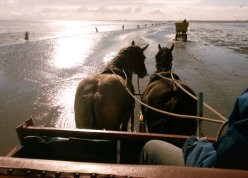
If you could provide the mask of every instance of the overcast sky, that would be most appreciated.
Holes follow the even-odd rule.
[[[248,0],[0,0],[0,20],[22,19],[27,20],[180,20],[184,19],[195,20],[248,20]]]

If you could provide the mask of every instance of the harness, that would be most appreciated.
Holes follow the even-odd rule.
[[[150,89],[152,87],[160,80],[166,80],[163,78],[169,78],[173,77],[170,75],[172,74],[174,79],[177,80],[181,81],[180,80],[180,77],[179,79],[178,75],[175,74],[170,72],[165,72],[161,73],[154,73],[150,76],[150,80],[148,85],[144,91],[142,97],[143,100],[143,96],[147,94],[147,93]]]
[[[113,66],[109,67],[108,67],[100,74],[114,74],[122,77],[126,82],[127,87],[130,89],[133,94],[134,94],[134,88],[132,84],[132,81],[128,80],[127,77],[123,71],[124,70],[120,70],[120,69]]]

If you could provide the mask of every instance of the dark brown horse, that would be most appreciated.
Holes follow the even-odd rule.
[[[181,89],[172,81],[161,78],[158,74],[159,73],[164,77],[168,78],[172,78],[171,74],[172,62],[173,58],[172,53],[174,47],[174,43],[170,49],[165,47],[162,49],[160,45],[158,46],[159,50],[156,56],[156,67],[157,71],[152,75],[149,83],[143,94],[142,99],[143,102],[151,106],[162,110],[167,111],[174,113],[186,115],[197,115],[197,102],[188,95]],[[176,118],[172,116],[165,115],[142,106],[141,107],[145,122],[147,123],[149,133],[150,132],[161,133],[183,135],[191,135],[196,134],[196,120],[180,118]],[[172,73],[173,77],[181,86],[194,95],[196,95],[191,88],[186,84],[180,80],[176,74]]]
[[[122,131],[127,131],[127,127],[129,119],[134,109],[134,100],[128,93],[124,87],[123,83],[127,82],[126,83],[127,88],[134,94],[134,89],[132,83],[132,76],[135,72],[139,77],[143,78],[147,73],[147,71],[144,63],[145,61],[145,57],[143,53],[148,46],[148,45],[142,48],[138,46],[137,47],[133,41],[130,46],[121,50],[117,56],[112,60],[101,74],[91,76],[84,79],[80,82],[77,88],[74,105],[76,126],[78,128],[96,129],[119,130],[122,124]]]

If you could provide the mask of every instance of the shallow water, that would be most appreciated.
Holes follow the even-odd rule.
[[[189,83],[196,92],[202,91],[206,92],[206,98],[211,104],[216,105],[221,112],[228,116],[236,96],[239,92],[247,87],[244,82],[247,77],[247,66],[248,60],[247,53],[239,49],[247,48],[247,43],[242,42],[248,38],[244,31],[248,23],[225,23],[216,25],[212,23],[194,23],[190,24],[187,43],[173,41],[175,34],[174,23],[155,25],[155,22],[147,21],[138,22],[118,21],[109,22],[95,21],[82,22],[72,21],[54,21],[36,22],[14,21],[0,21],[1,26],[0,35],[0,144],[5,145],[0,148],[0,155],[6,154],[8,150],[18,143],[14,128],[28,117],[32,116],[36,125],[43,125],[66,128],[75,128],[73,107],[74,97],[77,85],[81,79],[89,75],[101,72],[106,64],[117,54],[120,49],[129,45],[133,39],[139,45],[151,44],[145,52],[148,73],[152,73],[154,69],[154,57],[158,49],[158,42],[163,46],[169,46],[175,42],[174,59],[174,68],[181,78]],[[141,92],[145,87],[149,78],[141,79]],[[29,31],[30,41],[23,40],[25,31]],[[223,107],[220,103],[230,94],[227,104]],[[216,100],[218,93],[225,86],[220,99]],[[137,103],[135,115],[138,119],[139,109]],[[223,82],[228,79],[232,79],[232,82]],[[123,23],[126,30],[121,30]],[[222,83],[216,82],[217,77]],[[96,25],[99,32],[95,32]],[[136,82],[136,75],[132,81]],[[140,28],[136,28],[139,23]]]

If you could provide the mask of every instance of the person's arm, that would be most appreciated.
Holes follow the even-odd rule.
[[[183,154],[185,166],[200,167],[213,167],[215,162],[216,156],[216,152],[212,144],[208,141],[204,139],[199,139],[194,136],[192,136],[188,138],[185,143],[182,150],[183,152]]]

